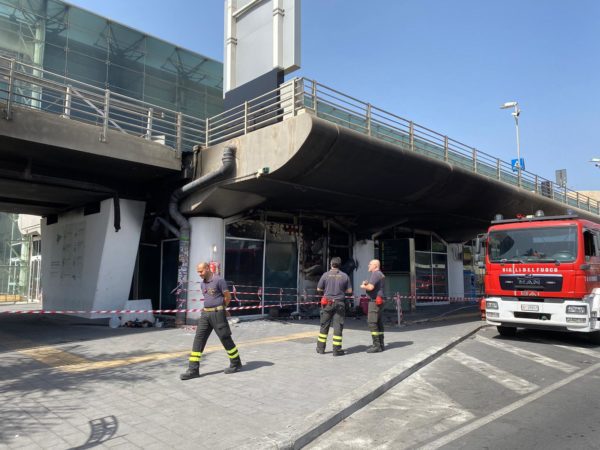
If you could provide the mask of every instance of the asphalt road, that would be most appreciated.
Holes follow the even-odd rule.
[[[494,328],[486,328],[413,375],[309,444],[306,449],[439,449],[600,449],[600,348],[579,337],[566,334],[532,331],[520,331],[516,338],[500,338]]]

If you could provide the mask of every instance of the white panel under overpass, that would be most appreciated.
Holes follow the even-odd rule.
[[[120,230],[116,232],[113,225],[115,212],[112,198],[100,202],[100,212],[84,216],[82,207],[59,215],[57,222],[47,225],[47,219],[42,220],[42,259],[43,305],[46,310],[74,310],[85,311],[115,309],[122,309],[128,300],[144,216],[145,203],[131,200],[120,200]],[[109,317],[108,314],[79,314],[89,318]]]
[[[286,75],[300,67],[300,0],[225,0],[225,18],[224,93],[255,79],[274,69],[282,70]]]
[[[452,298],[464,298],[465,293],[464,286],[464,278],[463,274],[464,270],[463,261],[463,248],[462,244],[448,244],[447,249],[447,253],[448,257],[447,261],[448,279],[448,295]]]

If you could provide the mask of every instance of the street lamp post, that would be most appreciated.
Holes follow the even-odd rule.
[[[514,101],[510,101],[512,102],[507,102],[500,106],[501,109],[505,109],[514,108],[514,111],[510,114],[515,118],[516,131],[517,153],[517,160],[515,166],[517,167],[519,182],[520,185],[521,176],[522,164],[521,166],[520,149],[519,128],[518,121],[520,113],[521,112],[519,108],[518,102]]]

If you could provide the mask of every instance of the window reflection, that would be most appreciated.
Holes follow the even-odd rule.
[[[194,116],[202,118],[220,113],[223,109],[222,90],[222,64],[89,12],[56,0],[38,1],[1,0],[0,9],[0,54],[98,87]]]

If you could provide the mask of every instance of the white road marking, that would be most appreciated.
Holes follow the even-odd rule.
[[[536,362],[537,363],[568,373],[576,371],[577,367],[524,349],[514,346],[503,341],[496,340],[482,337],[479,335],[475,337],[477,341],[485,344],[516,355]]]
[[[558,341],[542,339],[535,339],[527,338],[538,342],[550,343],[555,347],[572,351],[596,358],[600,358],[600,352],[594,350],[590,348],[581,347],[558,344]]]
[[[508,389],[520,394],[527,394],[537,389],[539,386],[497,367],[454,349],[446,355],[472,370],[499,384]]]
[[[503,408],[458,429],[440,438],[421,447],[420,450],[435,450],[454,441],[459,438],[488,424],[511,412],[536,400],[574,381],[587,375],[596,370],[600,369],[600,362],[594,365],[579,371],[551,385],[541,389]]]
[[[400,450],[416,448],[425,436],[434,436],[445,433],[475,419],[474,415],[443,392],[432,385],[421,375],[416,373],[362,410],[355,413],[343,422],[308,446],[312,450],[353,449],[357,448],[375,450]],[[383,417],[380,423],[373,433],[373,417]]]

